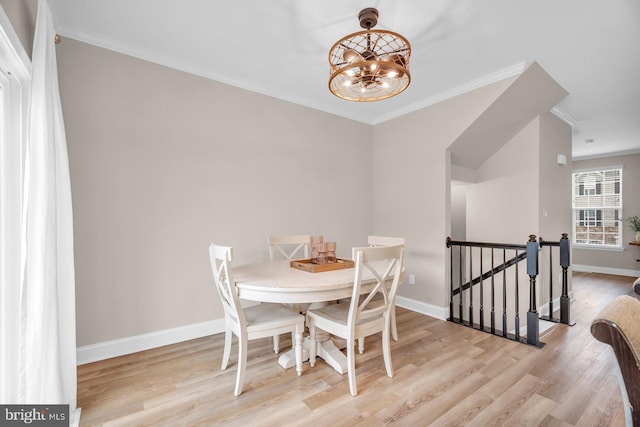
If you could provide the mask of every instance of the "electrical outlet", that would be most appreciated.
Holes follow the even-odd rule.
[[[409,274],[408,278],[410,286],[411,285],[415,285],[415,275],[413,274]]]

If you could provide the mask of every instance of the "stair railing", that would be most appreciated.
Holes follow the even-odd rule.
[[[537,309],[536,281],[538,274],[539,253],[543,246],[560,247],[560,264],[563,270],[563,286],[560,301],[561,316],[559,322],[569,324],[569,313],[570,301],[567,294],[567,269],[569,265],[569,248],[567,235],[563,233],[563,238],[558,242],[549,242],[542,239],[538,242],[535,235],[531,235],[525,245],[481,242],[457,241],[447,238],[446,244],[450,251],[450,286],[449,321],[484,331],[489,333],[540,347],[544,345],[539,339],[539,315]],[[520,335],[520,284],[519,263],[525,260],[529,282],[529,309],[527,313],[527,325],[526,340]],[[496,278],[502,274],[502,306],[496,306]],[[513,333],[508,332],[508,298],[513,298]],[[478,256],[481,273],[474,278],[474,248],[479,250]],[[490,249],[491,267],[483,273],[485,249]],[[553,281],[550,279],[550,293],[549,317],[553,319]],[[490,323],[489,327],[485,327],[485,298],[489,298],[490,311],[488,315]],[[458,279],[457,287],[454,272],[454,248],[458,246],[457,268]],[[468,281],[464,282],[465,261],[468,261]],[[496,316],[501,316],[501,330],[496,326]],[[502,252],[502,261],[496,259],[496,251]],[[510,270],[514,271],[513,279],[509,280],[507,273]],[[553,255],[550,255],[550,274],[553,274],[552,263]],[[476,302],[478,306],[478,323],[475,322]],[[474,300],[474,293],[478,293],[478,301]],[[488,290],[485,286],[485,281],[489,281]],[[506,251],[511,252],[508,259]]]

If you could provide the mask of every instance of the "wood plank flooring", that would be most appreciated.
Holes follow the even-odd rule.
[[[625,426],[625,421],[614,356],[609,347],[595,340],[590,333],[590,322],[607,302],[621,294],[634,295],[631,291],[632,278],[591,273],[573,273],[573,284],[575,295],[571,316],[576,326],[556,325],[541,338],[546,346],[542,350],[398,308],[397,321],[400,340],[391,344],[395,376],[391,379],[386,376],[378,338],[367,339],[365,353],[356,358],[358,397],[350,397],[347,375],[339,375],[320,359],[312,369],[306,362],[299,378],[293,369],[285,371],[278,366],[270,338],[250,342],[244,393],[236,399],[233,394],[236,371],[237,344],[235,340],[229,369],[219,370],[224,338],[221,334],[89,364],[78,367],[78,404],[82,409],[81,426],[375,426],[391,424],[406,426]],[[280,347],[290,346],[290,339],[282,335]]]

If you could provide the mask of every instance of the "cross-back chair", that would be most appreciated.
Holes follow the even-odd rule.
[[[239,348],[238,359],[238,368],[234,394],[238,396],[242,393],[247,360],[247,351],[248,341],[291,332],[295,349],[296,369],[298,376],[302,371],[302,336],[305,326],[305,317],[280,304],[273,304],[265,303],[245,308],[241,306],[240,301],[233,277],[231,262],[234,254],[231,247],[211,244],[209,248],[210,259],[215,285],[224,309],[225,321],[225,341],[221,369],[226,369],[229,361],[232,343],[234,335],[238,337]]]
[[[270,260],[274,261],[280,257],[281,258],[286,260],[305,259],[309,258],[310,235],[272,235],[268,237]]]
[[[382,236],[374,235],[368,235],[368,244],[373,247],[380,246],[384,246],[405,245],[405,238],[399,237]],[[398,334],[397,329],[395,307],[391,310],[391,336],[394,341],[398,341]],[[364,338],[359,340],[358,347],[361,355],[364,351]]]
[[[393,372],[390,347],[390,314],[395,304],[395,298],[403,266],[405,248],[401,245],[395,246],[365,247],[352,248],[355,267],[354,286],[349,304],[334,304],[307,311],[307,323],[310,333],[310,365],[315,366],[317,346],[315,337],[318,328],[347,341],[347,368],[351,395],[356,396],[357,392],[355,369],[355,342],[359,338],[381,333],[383,354],[387,375],[393,378]],[[374,277],[373,283],[362,282],[365,271]],[[389,280],[392,284],[387,291]]]
[[[281,259],[290,261],[297,259],[308,259],[311,239],[310,235],[270,235],[268,238],[270,261],[275,261]],[[295,312],[302,312],[302,307],[298,304],[284,304]],[[274,336],[274,349],[279,348],[279,336]]]

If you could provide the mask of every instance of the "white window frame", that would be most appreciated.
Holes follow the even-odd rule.
[[[19,373],[16,368],[20,366],[19,352],[15,350],[19,344],[18,336],[20,287],[22,273],[23,245],[20,245],[23,215],[21,203],[24,183],[24,162],[26,150],[27,120],[26,122],[31,72],[31,63],[4,10],[0,5],[0,204],[0,281],[0,379],[0,401],[9,403],[15,399],[15,386]]]
[[[572,213],[573,245],[577,247],[599,249],[623,250],[622,237],[623,232],[622,221],[623,197],[622,193],[623,179],[623,166],[611,166],[599,168],[576,170],[572,171]],[[607,179],[605,174],[619,171],[619,181]]]

